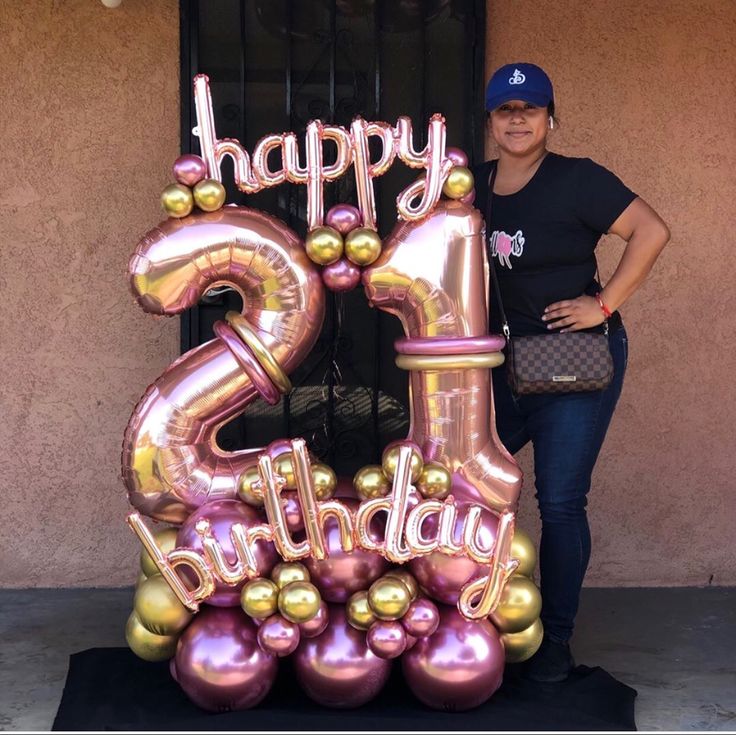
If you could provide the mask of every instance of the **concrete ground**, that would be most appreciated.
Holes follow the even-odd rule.
[[[573,649],[578,663],[602,666],[619,679],[637,689],[637,722],[640,730],[735,730],[736,722],[736,588],[677,589],[585,589]],[[124,645],[123,628],[131,607],[132,589],[68,590],[0,590],[0,730],[48,730],[52,723],[65,681],[69,654],[88,648]]]

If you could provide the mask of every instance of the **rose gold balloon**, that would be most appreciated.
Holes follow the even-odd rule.
[[[432,601],[426,598],[417,598],[410,606],[405,615],[401,618],[401,623],[408,634],[414,637],[421,638],[432,635],[436,630],[438,626],[440,617],[438,608]]]
[[[310,573],[312,582],[317,586],[325,601],[344,603],[354,592],[368,588],[372,582],[379,578],[389,566],[389,562],[377,553],[358,549],[349,553],[344,551],[341,544],[339,527],[335,521],[331,519],[325,525],[325,539],[328,556],[324,561],[308,557],[304,562]],[[354,511],[358,506],[358,502],[347,499],[341,499],[342,503]]]
[[[400,623],[396,621],[385,621],[379,620],[372,624],[366,635],[366,641],[371,651],[377,656],[384,659],[392,659],[398,657],[406,650],[407,642],[407,636],[406,632]]]
[[[324,288],[317,268],[309,261],[296,234],[273,216],[242,207],[226,207],[212,214],[196,213],[184,220],[168,220],[148,233],[139,243],[129,265],[131,289],[142,307],[153,314],[174,315],[192,307],[213,284],[229,283],[244,295],[244,316],[284,371],[290,373],[311,350],[321,329],[324,312]],[[219,338],[195,348],[175,361],[141,398],[129,421],[123,444],[122,472],[132,505],[148,516],[181,524],[192,511],[207,500],[236,497],[240,475],[256,462],[258,450],[224,452],[214,441],[219,427],[239,415],[258,395],[243,367]]]
[[[487,262],[482,235],[482,220],[479,212],[457,201],[441,201],[431,215],[421,221],[398,224],[384,243],[382,254],[375,264],[364,270],[363,281],[369,301],[374,306],[398,316],[408,337],[432,339],[478,337],[487,334],[486,274]],[[495,428],[495,418],[489,369],[412,370],[410,374],[412,406],[412,431],[409,438],[420,445],[425,461],[442,464],[455,474],[453,492],[458,500],[478,502],[498,511],[515,510],[521,486],[522,474],[516,462],[500,443]],[[422,289],[410,288],[415,283],[426,284]]]
[[[352,230],[361,226],[362,221],[360,212],[357,207],[347,204],[337,204],[330,208],[325,217],[325,224],[335,229],[343,235],[347,234]]]
[[[177,158],[173,165],[173,171],[176,181],[181,184],[192,187],[207,176],[207,171],[206,164],[201,157],[194,154],[183,154]]]
[[[273,615],[264,621],[258,628],[257,637],[260,647],[267,653],[280,657],[288,656],[299,646],[300,636],[299,626],[278,615]]]
[[[347,622],[343,605],[332,605],[329,613],[330,621],[324,632],[318,637],[301,641],[293,659],[296,679],[309,697],[321,705],[334,708],[352,708],[361,706],[374,698],[385,685],[391,670],[391,663],[374,655],[367,646],[365,633],[352,628]]]
[[[469,193],[461,197],[459,201],[465,204],[473,205],[476,197],[476,191],[474,187]]]
[[[304,529],[304,522],[296,492],[292,491],[282,493],[282,504],[284,508],[288,530],[293,533]]]
[[[341,259],[323,268],[322,273],[322,278],[326,287],[332,291],[339,292],[346,292],[352,290],[360,284],[361,274],[361,269],[346,258]]]

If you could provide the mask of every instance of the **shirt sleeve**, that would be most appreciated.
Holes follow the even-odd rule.
[[[488,193],[488,179],[492,162],[488,161],[473,167],[472,171],[474,178],[474,186],[476,193],[476,197],[473,206],[482,212],[484,218],[486,214],[486,201]]]
[[[576,185],[576,212],[578,217],[586,226],[599,233],[606,233],[614,222],[637,196],[612,172],[588,158],[580,160],[576,169],[577,180]]]

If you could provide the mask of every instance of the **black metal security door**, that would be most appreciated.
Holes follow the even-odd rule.
[[[300,139],[310,119],[348,126],[355,116],[395,123],[399,115],[411,116],[418,145],[424,145],[429,115],[440,111],[447,119],[448,144],[464,148],[475,161],[483,154],[483,83],[485,0],[181,0],[181,47],[182,151],[199,153],[198,140],[190,133],[195,123],[191,81],[196,73],[206,73],[210,79],[218,138],[237,137],[249,151],[268,132],[294,131]],[[350,474],[362,465],[378,461],[382,447],[391,440],[405,437],[408,429],[408,376],[394,366],[393,340],[402,333],[397,319],[369,308],[361,288],[344,295],[328,294],[325,326],[314,351],[291,377],[295,390],[274,408],[258,400],[219,434],[219,443],[226,449],[261,446],[280,436],[303,436],[311,449],[340,473]],[[287,184],[247,196],[237,190],[226,168],[227,201],[262,209],[280,218],[303,236],[306,230],[306,188]],[[182,318],[181,344],[182,352],[213,338],[212,326],[228,309],[241,309],[240,297],[231,290],[214,289]],[[395,196],[416,177],[416,172],[397,163],[387,175],[375,181],[380,235],[385,236],[396,221]],[[337,202],[356,203],[354,179],[348,175],[325,187],[325,209]]]

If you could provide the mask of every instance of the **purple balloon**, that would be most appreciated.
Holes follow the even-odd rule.
[[[440,611],[440,621],[437,631],[430,637],[422,639],[402,657],[403,673],[408,686],[419,700],[429,707],[450,711],[460,711],[477,707],[489,699],[501,684],[505,661],[504,650],[495,627],[487,620],[471,621],[462,616],[456,608],[444,607]]]
[[[344,292],[349,291],[357,287],[361,279],[361,268],[345,258],[341,259],[323,268],[321,274],[325,286],[329,289],[336,292]]]
[[[415,637],[408,634],[407,633],[406,639],[407,637],[407,642],[406,649],[404,650],[409,651],[415,646],[419,639]]]
[[[359,209],[352,205],[346,204],[337,204],[330,208],[325,217],[325,224],[335,229],[343,235],[360,226],[362,222],[362,218]]]
[[[194,154],[183,154],[176,159],[173,166],[173,171],[176,181],[181,184],[192,187],[207,176],[207,168],[205,162],[201,157]]]
[[[430,600],[426,598],[417,598],[412,602],[407,611],[400,621],[408,635],[418,638],[422,638],[432,635],[436,630],[439,623],[439,611],[436,605]]]
[[[258,643],[265,652],[281,657],[291,654],[298,647],[300,640],[300,634],[299,627],[279,615],[275,614],[266,619],[258,629],[257,636]]]
[[[339,527],[334,519],[328,519],[325,525],[325,545],[328,552],[328,558],[321,560],[307,558],[303,561],[310,573],[312,583],[318,587],[323,599],[332,602],[345,602],[356,591],[368,589],[371,583],[380,577],[390,566],[388,561],[376,553],[358,549],[348,553],[343,550],[340,541]],[[354,512],[358,506],[358,501],[343,498],[340,500]]]
[[[298,625],[303,638],[312,638],[320,635],[325,629],[329,621],[329,609],[326,602],[322,601],[317,614],[312,619]]]
[[[178,682],[178,674],[176,670],[176,662],[173,656],[169,661],[169,667],[170,673],[173,679]]]
[[[297,680],[307,695],[322,706],[337,708],[352,708],[361,706],[377,696],[387,681],[391,668],[391,663],[374,655],[367,646],[365,633],[352,628],[347,621],[343,605],[332,605],[329,610],[329,625],[319,637],[302,640],[294,656],[294,667]]]
[[[278,667],[277,659],[263,651],[257,643],[255,627],[247,615],[239,608],[228,609],[205,607],[193,620],[179,639],[175,660],[178,681],[187,696],[196,704],[204,709],[215,712],[248,709],[258,704],[269,692],[275,679]]]
[[[401,655],[407,649],[407,638],[406,631],[398,621],[383,621],[379,620],[372,624],[366,635],[366,641],[371,651],[377,656],[384,659],[392,659]]]
[[[246,528],[263,522],[265,518],[254,508],[239,500],[228,499],[208,502],[201,506],[188,517],[177,534],[177,546],[193,549],[201,553],[203,549],[201,538],[195,531],[195,524],[202,518],[209,520],[213,534],[223,549],[224,555],[230,564],[236,563],[236,555],[230,535],[231,526],[241,522]],[[245,578],[241,583],[231,587],[220,581],[216,582],[214,594],[206,600],[207,604],[222,607],[240,606],[240,591],[246,582]],[[268,576],[279,558],[272,543],[260,540],[255,545],[254,552],[258,564],[259,576]]]
[[[467,167],[469,160],[467,154],[462,149],[455,147],[447,147],[445,151],[447,157],[457,166]]]
[[[466,556],[451,557],[436,551],[428,555],[411,560],[408,565],[421,587],[433,598],[447,604],[456,604],[462,589],[467,582],[487,574],[487,567],[477,563]],[[483,512],[479,540],[480,547],[485,550],[491,549],[495,543],[498,521],[496,516],[490,512]],[[458,503],[458,519],[455,526],[454,539],[461,543],[463,522],[468,510],[468,505]],[[437,529],[437,515],[428,517],[422,528],[424,537],[430,540],[436,537]]]

